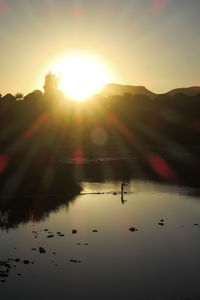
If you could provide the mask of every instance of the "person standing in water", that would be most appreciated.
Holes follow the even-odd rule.
[[[121,193],[123,193],[123,191],[125,184],[126,183],[122,182],[121,187]]]
[[[122,182],[121,187],[121,201],[123,205],[125,201],[124,199],[123,198],[124,189],[123,191],[125,184],[126,183]]]

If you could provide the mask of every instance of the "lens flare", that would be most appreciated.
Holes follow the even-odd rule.
[[[161,12],[162,11],[166,8],[167,8],[169,4],[172,1],[170,0],[153,0],[150,6],[150,12],[155,13]]]
[[[2,13],[6,11],[8,7],[7,6],[6,2],[4,0],[0,0],[0,13]]]

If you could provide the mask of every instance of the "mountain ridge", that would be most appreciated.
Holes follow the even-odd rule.
[[[110,96],[119,95],[130,94],[134,96],[135,95],[144,95],[148,96],[152,100],[156,98],[157,96],[162,95],[166,95],[173,96],[177,94],[184,94],[188,96],[194,96],[198,94],[200,94],[200,86],[193,86],[173,89],[165,93],[155,93],[149,90],[144,86],[124,85],[122,84],[110,83],[105,85],[104,86],[101,93],[101,95],[102,95],[106,97]]]

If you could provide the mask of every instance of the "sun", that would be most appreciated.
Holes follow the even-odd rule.
[[[53,69],[53,72],[60,76],[59,89],[63,91],[68,97],[73,99],[77,101],[81,101],[86,99],[99,92],[105,84],[109,82],[109,77],[108,72],[103,64],[96,58],[91,56],[79,54],[70,54],[65,57],[58,63],[57,63]]]

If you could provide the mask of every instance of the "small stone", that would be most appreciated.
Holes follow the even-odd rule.
[[[63,237],[64,237],[64,234],[61,234],[58,236]]]
[[[164,223],[160,222],[159,221],[158,225],[163,226],[164,226]]]
[[[56,252],[51,253],[54,255],[56,255]]]
[[[2,283],[7,282],[5,280],[1,280]]]
[[[53,235],[48,235],[47,238],[53,238],[55,236]]]
[[[10,276],[8,274],[4,273],[0,273],[0,277],[4,277],[3,278]]]
[[[133,232],[138,231],[135,227],[131,227],[130,226],[129,231]]]
[[[48,229],[44,229],[44,231],[48,231]]]
[[[88,245],[88,243],[84,243],[84,245]]]
[[[70,262],[77,263],[77,260],[73,259],[71,259]]]
[[[41,254],[46,253],[46,250],[44,248],[40,247],[39,246],[39,251]]]
[[[18,262],[20,262],[20,260],[21,259],[17,258],[15,260],[16,264]]]
[[[117,193],[115,192],[113,192],[113,195],[117,195]]]
[[[24,263],[25,264],[29,264],[31,262],[28,260],[24,260],[23,264]]]
[[[76,228],[75,230],[74,228],[72,231],[72,234],[76,234],[77,232]]]
[[[95,233],[99,231],[95,229],[95,230],[92,231],[95,232]]]
[[[60,233],[62,232],[57,232],[58,235],[62,234]]]
[[[77,245],[81,245],[81,243],[77,243]]]
[[[160,219],[160,222],[164,222],[164,219]]]
[[[17,276],[21,276],[23,274],[19,273],[18,272]]]
[[[32,248],[33,252],[34,251],[38,250],[36,248]]]
[[[196,223],[195,222],[194,226],[198,226],[200,224]]]

